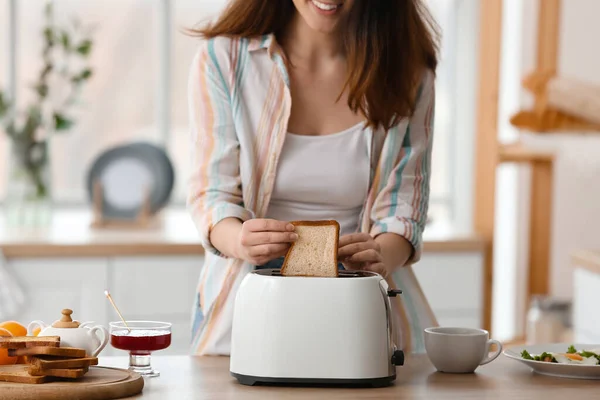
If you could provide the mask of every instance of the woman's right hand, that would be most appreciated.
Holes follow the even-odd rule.
[[[251,219],[244,222],[237,238],[236,257],[255,265],[260,266],[274,259],[284,256],[287,252],[292,242],[298,239],[298,235],[294,232],[295,228],[294,225],[288,222],[269,219]]]

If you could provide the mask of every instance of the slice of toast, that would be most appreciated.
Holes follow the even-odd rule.
[[[0,382],[22,383],[27,384],[39,384],[47,382],[49,378],[45,376],[31,376],[26,368],[20,368],[14,366],[10,366],[11,368],[5,368],[7,369],[0,368]]]
[[[298,235],[298,239],[292,243],[285,257],[281,270],[281,274],[285,276],[338,277],[338,263],[337,259],[340,227],[338,222],[334,220],[325,220],[323,221],[296,221],[290,222],[296,227],[295,231]]]
[[[34,368],[30,367],[28,373],[32,376],[37,376],[52,377],[63,378],[76,379],[81,377],[85,375],[88,371],[88,367],[81,368],[67,369],[50,369],[41,371]]]
[[[67,347],[30,347],[32,348],[10,349],[8,351],[9,356],[38,356],[40,355],[57,356],[68,358],[82,358],[86,357],[86,350],[77,348]]]
[[[37,337],[31,336],[18,336],[16,337],[0,337],[0,348],[16,349],[36,347],[42,346],[49,347],[60,347],[60,337],[58,336]]]
[[[98,358],[94,357],[86,358],[66,358],[66,359],[49,356],[31,356],[27,359],[30,366],[30,371],[33,369],[37,371],[41,371],[53,369],[83,368],[98,364]]]

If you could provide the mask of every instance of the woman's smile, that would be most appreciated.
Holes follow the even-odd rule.
[[[335,3],[319,1],[315,0],[308,1],[312,4],[312,8],[320,14],[323,15],[333,15],[339,12],[343,6],[343,2],[339,3]]]

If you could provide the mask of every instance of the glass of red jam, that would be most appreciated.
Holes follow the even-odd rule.
[[[127,325],[121,321],[109,323],[110,329],[110,339],[112,347],[129,352],[129,370],[133,371],[145,377],[155,377],[161,374],[151,367],[151,353],[168,348],[171,343],[171,323],[154,321],[126,321]]]

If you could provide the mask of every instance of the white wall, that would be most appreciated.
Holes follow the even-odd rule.
[[[454,70],[455,85],[460,85],[461,90],[457,91],[454,101],[459,106],[455,108],[454,123],[454,133],[457,137],[454,146],[454,167],[457,172],[453,178],[453,196],[456,228],[460,230],[471,230],[473,225],[473,211],[474,174],[470,173],[474,168],[474,150],[476,130],[476,119],[473,111],[477,109],[478,90],[477,92],[479,52],[479,28],[480,0],[460,0],[456,5],[456,25],[461,28],[456,31],[457,38],[455,51],[457,55]]]
[[[600,132],[592,135],[582,132],[577,134],[546,135],[542,137],[527,136],[526,140],[531,143],[556,150],[553,222],[551,261],[551,293],[557,296],[570,298],[573,292],[570,253],[578,248],[600,248],[600,234],[598,230],[600,223]],[[597,19],[600,14],[600,0],[564,0],[562,5],[559,67],[557,72],[561,76],[575,78],[600,86],[600,52],[599,54],[600,24]]]
[[[600,248],[600,235],[597,230],[600,223],[600,134],[590,135],[584,132],[575,134],[534,134],[519,132],[523,142],[534,146],[556,150],[555,177],[554,185],[551,246],[551,295],[571,299],[573,292],[573,284],[570,254],[573,250],[581,248]],[[497,199],[497,219],[495,253],[495,308],[494,323],[495,337],[509,338],[523,333],[524,311],[526,307],[524,296],[526,286],[529,204],[529,172],[524,168],[503,165],[498,172]],[[511,9],[512,14],[504,14],[509,21],[509,32],[505,32],[500,97],[499,141],[509,141],[516,137],[516,131],[506,122],[519,107],[528,108],[531,104],[531,96],[521,88],[520,80],[526,74],[531,72],[535,64],[537,25],[536,15],[539,0],[522,2],[518,0],[506,0],[506,8]],[[559,63],[559,75],[583,80],[595,84],[600,84],[600,57],[598,41],[600,37],[600,25],[597,18],[600,13],[600,0],[563,0],[562,5]],[[521,35],[520,41],[515,40],[515,34]],[[516,8],[516,3],[521,3],[521,9]],[[508,313],[500,317],[499,311]]]
[[[563,0],[561,26],[559,71],[563,75],[581,79],[600,85],[600,54],[598,50],[600,46],[600,24],[598,18],[600,14],[600,2],[596,0]]]
[[[495,337],[501,340],[514,338],[523,328],[524,312],[525,270],[527,259],[527,242],[528,232],[527,215],[528,175],[527,171],[517,165],[505,164],[498,168],[496,179],[494,262],[493,313],[492,327]],[[522,107],[528,107],[532,102],[532,97],[520,89],[520,83],[523,75],[531,69],[535,63],[534,56],[530,49],[534,43],[537,17],[537,1],[505,0],[503,7],[503,27],[499,100],[498,139],[501,143],[509,143],[518,139],[519,133],[509,122],[510,117]]]
[[[554,226],[552,263],[552,291],[558,295],[571,297],[573,289],[569,255],[571,251],[580,248],[600,248],[600,234],[598,230],[600,223],[600,132],[594,135],[574,137],[570,136],[558,137],[553,141],[556,148],[560,149],[557,170],[556,206],[554,214]],[[600,13],[600,2],[596,0],[567,0],[563,6],[561,45],[559,71],[561,75],[580,79],[600,86],[600,43],[600,24],[598,20]]]

